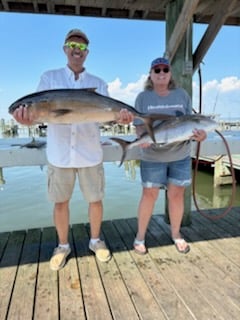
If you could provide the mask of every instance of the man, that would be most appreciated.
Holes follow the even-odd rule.
[[[96,254],[97,259],[103,262],[109,261],[111,257],[111,253],[106,246],[105,242],[100,239],[100,232],[103,213],[103,206],[102,201],[104,194],[104,171],[102,162],[103,158],[103,153],[100,141],[100,131],[97,123],[65,124],[67,125],[52,124],[48,123],[47,141],[48,175],[48,189],[49,199],[54,202],[54,221],[58,235],[59,243],[58,247],[54,251],[50,263],[51,270],[60,270],[65,264],[67,258],[71,251],[68,241],[69,217],[69,203],[74,187],[76,176],[78,176],[80,188],[86,201],[89,203],[89,217],[91,236],[89,244],[89,249]],[[73,29],[66,35],[63,48],[67,58],[67,63],[66,67],[60,69],[47,71],[42,75],[37,91],[53,89],[76,88],[96,88],[97,92],[103,95],[108,95],[107,86],[103,80],[93,75],[88,73],[84,67],[84,63],[89,52],[88,48],[89,42],[87,35],[78,29]],[[27,108],[20,106],[13,114],[14,118],[19,122],[26,125],[31,125],[34,120],[28,113]],[[124,109],[119,112],[119,122],[127,124],[133,120],[133,115]]]

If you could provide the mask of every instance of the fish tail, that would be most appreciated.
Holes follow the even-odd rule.
[[[109,138],[112,140],[120,144],[120,145],[122,149],[122,155],[119,166],[120,167],[124,161],[126,157],[128,148],[130,143],[129,141],[124,140],[120,138],[112,137],[113,138]]]

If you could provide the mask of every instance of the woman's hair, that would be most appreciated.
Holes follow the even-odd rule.
[[[153,83],[151,79],[150,74],[144,84],[144,90],[153,90]],[[174,89],[177,87],[176,83],[172,76],[171,77],[171,78],[169,82],[168,87],[169,90]]]

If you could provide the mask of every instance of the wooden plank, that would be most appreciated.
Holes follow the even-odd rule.
[[[199,0],[185,0],[181,11],[176,22],[170,38],[167,45],[166,56],[169,57],[169,60],[172,61],[179,46],[187,29],[188,25],[192,22],[192,18],[193,14],[195,11],[199,2]]]
[[[59,290],[60,312],[60,319],[85,319],[85,315],[83,303],[81,284],[80,284],[76,253],[75,254],[74,246],[71,229],[70,228],[69,236],[69,240],[71,247],[72,251],[67,263],[64,268],[59,271]]]
[[[18,263],[21,255],[23,243],[25,238],[25,231],[16,231],[11,233],[10,237],[3,255],[0,262],[0,315],[4,320],[7,315],[8,311],[8,307],[11,302],[11,296],[15,283],[15,279],[17,274],[18,268]]]
[[[89,237],[85,226],[81,224],[72,226],[74,238],[74,243],[76,250],[77,260],[79,271],[84,305],[84,309],[86,314],[86,319],[108,320],[112,319],[107,299],[106,300],[105,292],[100,275],[99,274],[95,256],[89,253],[88,245],[89,241]]]
[[[138,315],[133,305],[132,300],[120,271],[119,270],[117,262],[119,255],[129,255],[123,248],[123,244],[121,239],[117,236],[116,231],[110,221],[104,221],[102,227],[105,239],[108,239],[108,243],[109,247],[112,252],[113,256],[109,263],[104,263],[98,262],[98,266],[101,276],[109,304],[110,306],[113,319],[139,319]],[[114,243],[114,246],[111,245]]]
[[[198,264],[197,265],[199,269],[208,277],[212,277],[214,284],[218,286],[218,295],[221,294],[221,298],[227,295],[224,299],[224,305],[222,302],[222,307],[226,308],[226,304],[228,306],[227,310],[230,315],[230,305],[233,304],[239,308],[240,308],[240,289],[239,285],[240,281],[240,268],[235,265],[229,258],[229,257],[222,254],[214,245],[215,240],[209,242],[203,241],[194,242],[194,252],[199,257],[191,262]],[[196,230],[194,229],[185,229],[184,233],[183,233],[186,238],[191,237],[193,240],[194,238]],[[212,284],[208,286],[212,288]],[[236,253],[239,252],[237,248]],[[231,242],[231,239],[227,240]],[[238,318],[239,309],[237,315]]]
[[[238,169],[236,170],[240,170],[240,155],[231,155],[233,168]],[[228,156],[224,156],[222,159],[223,164],[229,167],[231,166]]]
[[[118,280],[120,281],[120,286],[115,288],[114,296],[111,296],[112,310],[115,310],[114,305],[118,305],[120,300],[124,307],[123,309],[122,304],[118,306],[118,314],[115,315],[114,319],[133,319],[139,319],[139,317],[145,319],[165,319],[161,309],[158,304],[141,275],[136,265],[128,251],[121,237],[114,226],[111,222],[104,222],[103,229],[105,235],[107,239],[111,239],[109,245],[113,253],[114,260],[116,261],[118,268],[115,274],[113,269],[113,279],[116,285],[119,285]],[[110,290],[114,292],[114,286],[111,285],[112,289]],[[108,281],[106,287],[108,291]],[[109,291],[109,298],[111,294]],[[118,315],[122,316],[119,318]]]
[[[35,289],[37,278],[37,272],[39,253],[39,248],[41,233],[41,229],[31,229],[26,234],[26,239],[24,243],[23,249],[13,292],[10,306],[8,315],[8,319],[18,319],[31,320],[33,315],[34,302],[35,298]]]
[[[175,291],[179,298],[192,313],[192,316],[198,319],[215,319],[222,320],[224,319],[213,306],[209,303],[207,298],[199,289],[198,280],[191,277],[188,273],[184,271],[182,267],[187,261],[188,255],[179,254],[173,245],[161,245],[161,250],[157,247],[149,248],[149,253],[156,263],[159,269]],[[149,229],[150,235],[155,245],[169,242],[169,233],[166,234],[161,227],[159,223],[154,223],[155,217],[150,222]],[[161,235],[161,241],[159,241],[159,235]],[[162,219],[161,223],[165,224]],[[153,235],[157,233],[157,237]],[[163,242],[163,238],[167,238]]]
[[[180,300],[171,286],[169,286],[169,282],[165,279],[157,267],[155,263],[148,254],[143,257],[131,251],[134,260],[142,276],[149,287],[161,309],[163,313],[167,319],[189,320],[194,319],[190,311],[186,307],[181,300]],[[127,222],[124,220],[118,220],[115,226],[121,235],[123,235],[123,240],[128,250],[132,250],[133,242],[132,234],[134,229],[136,231],[136,219],[128,219]],[[130,232],[130,226],[132,230]]]
[[[205,240],[217,239],[212,244],[224,255],[231,261],[238,266],[240,266],[240,258],[238,253],[239,253],[240,240],[239,235],[239,229],[238,225],[229,227],[229,224],[226,229],[226,225],[223,219],[218,220],[217,225],[212,221],[207,224],[203,224],[204,220],[197,216],[196,215],[196,219],[199,223],[201,227],[201,233]],[[225,224],[225,228],[221,227]],[[229,238],[232,241],[228,241]]]
[[[181,320],[204,319],[238,319],[240,311],[240,258],[239,254],[240,236],[239,224],[240,220],[239,208],[233,208],[228,215],[218,221],[212,221],[203,217],[199,213],[193,212],[191,226],[182,228],[181,232],[190,243],[192,249],[188,255],[182,255],[177,252],[170,238],[170,232],[169,225],[165,224],[163,215],[154,215],[151,220],[146,237],[149,254],[141,257],[133,252],[132,247],[137,227],[137,218],[132,218],[124,220],[104,221],[102,228],[103,234],[113,253],[113,259],[108,263],[99,263],[93,254],[89,254],[88,246],[89,236],[89,224],[73,226],[70,231],[70,241],[73,251],[64,269],[58,272],[54,272],[49,269],[49,260],[56,243],[56,234],[54,228],[45,228],[42,234],[40,229],[0,234],[0,309],[1,319],[74,319],[150,319],[177,319]],[[210,214],[217,214],[220,210],[209,210]],[[72,230],[74,238],[71,237]]]
[[[200,251],[195,245],[192,245],[192,250],[186,257],[179,267],[188,277],[192,281],[194,286],[198,285],[198,289],[211,305],[224,319],[228,318],[237,320],[239,318],[240,306],[240,286],[232,281],[216,264],[216,263],[209,258],[205,253],[205,246],[204,251]],[[191,235],[194,235],[194,231],[190,232],[192,228],[184,228],[184,236],[188,231],[189,239],[191,239]],[[170,250],[169,249],[168,254],[173,260],[176,255],[176,251]],[[163,222],[162,224],[163,230],[165,229]]]
[[[237,226],[240,224],[240,209],[237,207],[233,207],[229,213],[227,215],[228,221],[231,221],[231,223]]]
[[[227,6],[226,5],[226,1],[224,0],[220,0],[222,1],[218,1],[218,6],[216,6],[215,14],[213,16],[206,31],[193,55],[193,73],[196,71],[199,65],[202,61],[204,57],[214,40],[217,34],[231,13],[231,10],[235,7],[236,1],[237,0],[229,0]]]
[[[103,228],[107,238],[111,239],[109,243],[114,254],[114,258],[117,263],[120,272],[124,282],[126,286],[135,308],[140,318],[148,320],[155,320],[165,319],[165,316],[161,308],[158,304],[153,294],[139,271],[138,267],[132,257],[127,250],[121,239],[125,239],[128,230],[125,230],[124,234],[119,236],[116,232],[112,226],[110,229],[110,224],[108,224],[108,229]],[[132,239],[131,244],[134,238],[134,234],[132,231],[129,237]]]
[[[0,234],[0,262],[2,257],[2,256],[6,247],[8,240],[10,236],[10,232],[4,232]]]
[[[52,255],[52,253],[56,245],[56,235],[55,228],[51,227],[47,228],[44,228],[42,232],[42,240],[40,248],[40,253],[38,274],[38,278],[36,290],[36,296],[34,314],[34,319],[44,319],[59,320],[59,312],[58,289],[58,273],[50,270],[49,265],[49,261]]]
[[[223,275],[224,278],[227,277],[232,279],[232,281],[238,284],[240,283],[240,271],[239,267],[233,262],[229,259],[229,255],[223,255],[222,252],[217,249],[213,241],[213,237],[210,238],[209,236],[211,228],[211,224],[207,219],[199,217],[200,220],[208,225],[209,225],[209,230],[204,228],[202,233],[201,229],[201,222],[197,221],[197,223],[195,218],[191,227],[184,229],[183,234],[185,237],[189,238],[193,241],[195,246],[200,249],[203,253],[201,254],[207,255],[209,259],[210,259],[224,272],[225,276]],[[210,240],[206,242],[206,238],[204,236],[206,232]],[[235,256],[237,252],[240,250],[236,247]],[[221,230],[218,232],[222,234]]]

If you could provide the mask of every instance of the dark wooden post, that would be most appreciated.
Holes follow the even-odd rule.
[[[192,22],[190,22],[188,26],[187,30],[171,62],[172,68],[173,76],[179,86],[183,87],[189,94],[192,98]],[[177,20],[184,4],[184,0],[177,0],[169,2],[166,12],[166,43],[168,43],[174,29]],[[191,225],[191,187],[187,187],[185,191],[184,204],[185,208],[183,217],[182,226]],[[169,224],[169,218],[167,202],[167,192],[166,195],[166,202],[165,221]],[[168,52],[165,53],[168,54]]]

